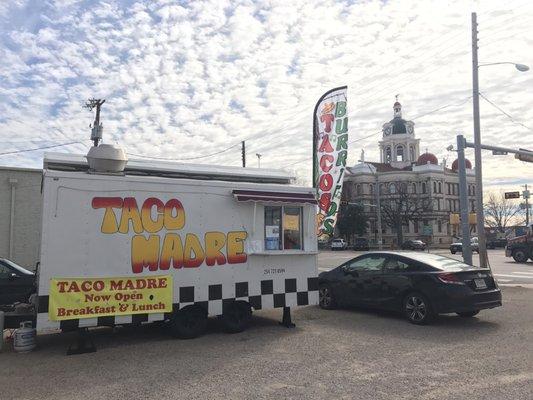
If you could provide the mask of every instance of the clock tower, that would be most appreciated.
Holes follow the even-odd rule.
[[[398,95],[396,95],[396,100],[393,106],[393,119],[383,125],[383,139],[379,142],[381,162],[389,164],[396,168],[402,168],[410,165],[418,159],[420,153],[419,148],[419,143],[420,139],[416,139],[414,133],[414,122],[402,119],[402,107],[398,100]]]

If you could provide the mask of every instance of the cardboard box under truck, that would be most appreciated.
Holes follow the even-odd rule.
[[[175,336],[194,337],[202,333],[208,316],[221,316],[228,331],[244,330],[252,310],[280,308],[290,312],[291,307],[318,304],[315,220],[316,204],[314,189],[290,185],[291,177],[284,172],[264,169],[221,167],[134,160],[129,160],[121,173],[107,173],[90,170],[85,156],[62,154],[47,154],[44,159],[42,240],[38,283],[37,330],[56,328],[66,331],[89,327],[148,322],[166,320]]]

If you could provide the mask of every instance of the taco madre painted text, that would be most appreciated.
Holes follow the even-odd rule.
[[[192,233],[179,234],[174,232],[184,228],[186,219],[185,211],[181,202],[176,199],[170,199],[165,203],[158,198],[152,197],[145,200],[139,210],[136,199],[132,197],[96,197],[92,199],[92,209],[105,209],[101,226],[101,232],[106,234],[127,233],[132,229],[135,233],[131,241],[131,261],[133,273],[141,273],[145,267],[152,271],[174,268],[196,268],[204,263],[209,266],[244,263],[248,259],[244,249],[244,242],[247,236],[246,231],[233,231],[226,233],[214,231],[205,233],[203,239]],[[165,228],[166,234],[162,238],[158,233]]]

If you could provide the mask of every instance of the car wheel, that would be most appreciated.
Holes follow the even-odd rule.
[[[190,339],[195,338],[201,335],[205,332],[207,325],[207,315],[205,311],[198,307],[194,306],[189,306],[174,313],[170,323],[170,329],[173,336],[182,339]]]
[[[481,311],[478,310],[474,310],[476,311],[462,312],[458,312],[457,315],[464,318],[468,318],[472,317],[476,315]]]
[[[523,249],[517,249],[512,252],[512,256],[515,261],[516,262],[520,263],[524,263],[527,261],[528,257],[526,253]]]
[[[434,315],[433,311],[428,299],[424,295],[417,293],[412,293],[405,297],[403,305],[404,313],[406,317],[411,323],[419,325],[423,325],[429,323],[433,319]]]
[[[224,330],[229,333],[236,333],[243,332],[249,325],[251,318],[251,314],[252,314],[250,305],[244,301],[235,301],[227,307],[222,316],[222,321],[224,326]]]
[[[319,291],[319,304],[321,308],[328,310],[334,309],[336,307],[336,303],[332,292],[330,287],[326,285],[322,286],[320,286]]]

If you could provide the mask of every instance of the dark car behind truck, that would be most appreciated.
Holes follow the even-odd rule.
[[[505,252],[507,257],[512,257],[516,262],[521,263],[525,263],[529,259],[533,260],[533,225],[529,225],[526,235],[518,236],[512,239],[509,239],[506,247]]]

